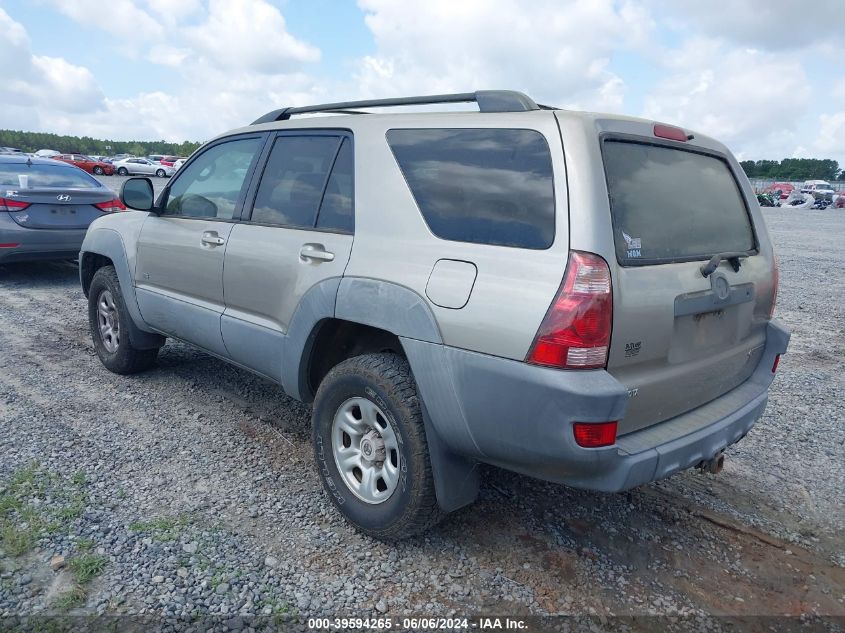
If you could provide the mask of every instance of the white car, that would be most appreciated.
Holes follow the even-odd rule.
[[[833,188],[829,182],[822,180],[808,180],[803,183],[800,190],[804,193],[808,193],[821,196],[832,196],[835,192]]]
[[[179,169],[183,166],[187,159],[180,159],[176,161],[175,161],[173,165],[174,169],[178,171],[178,169]]]
[[[174,167],[154,163],[146,158],[136,158],[127,158],[113,162],[113,165],[117,174],[122,176],[133,175],[154,175],[158,177],[171,177],[175,172]]]

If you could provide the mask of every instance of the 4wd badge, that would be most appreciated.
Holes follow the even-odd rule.
[[[641,341],[637,341],[635,342],[629,342],[625,344],[625,357],[628,358],[637,356],[640,352],[641,348]]]

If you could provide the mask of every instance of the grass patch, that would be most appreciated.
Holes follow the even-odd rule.
[[[0,548],[14,556],[19,556],[33,549],[40,538],[55,533],[80,516],[84,511],[88,498],[83,488],[85,481],[84,474],[80,471],[69,478],[42,469],[36,462],[29,466],[15,471],[7,481],[0,484]]]
[[[94,546],[94,541],[91,539],[83,538],[79,538],[76,542],[76,546],[78,551],[83,552],[87,552],[92,550]]]
[[[68,567],[75,577],[78,583],[85,584],[89,582],[103,571],[109,559],[104,556],[89,554],[82,554],[72,558],[67,564]]]
[[[87,592],[85,588],[77,585],[68,591],[61,594],[53,601],[52,606],[59,610],[65,611],[82,606],[86,603],[87,597]]]
[[[157,517],[149,520],[134,522],[129,525],[129,529],[136,532],[142,532],[151,534],[157,541],[169,541],[177,539],[180,532],[183,527],[189,523],[189,517],[186,515],[181,515],[177,517]]]

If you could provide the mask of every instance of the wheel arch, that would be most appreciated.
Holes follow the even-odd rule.
[[[81,248],[79,260],[79,274],[83,292],[87,298],[92,280],[98,268],[110,265],[114,266],[120,285],[122,298],[130,317],[129,334],[132,345],[139,349],[149,349],[162,346],[165,338],[151,331],[144,323],[135,296],[133,279],[125,246],[121,234],[111,228],[91,228],[86,235]]]
[[[336,364],[358,354],[392,351],[406,358],[414,371],[413,360],[408,357],[403,339],[409,339],[442,345],[442,338],[435,318],[426,301],[412,290],[396,284],[367,278],[344,277],[325,280],[314,286],[303,296],[291,322],[286,339],[282,376],[282,384],[288,394],[305,402],[312,402],[320,379]],[[444,511],[452,511],[473,502],[477,496],[479,486],[477,462],[454,451],[438,433],[423,403],[425,430],[435,482],[438,503]],[[330,354],[324,361],[321,355]]]

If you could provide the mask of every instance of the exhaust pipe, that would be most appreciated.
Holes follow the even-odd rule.
[[[725,458],[724,451],[720,451],[709,460],[704,461],[700,464],[700,468],[703,473],[718,474],[723,469]]]

